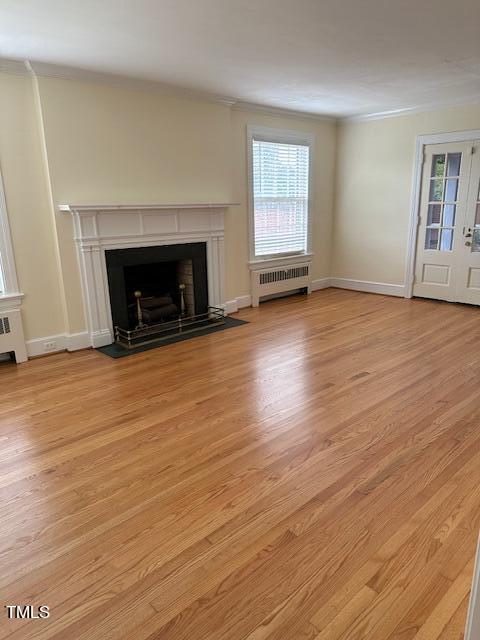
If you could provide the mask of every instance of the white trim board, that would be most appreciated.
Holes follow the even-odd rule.
[[[250,307],[251,305],[251,295],[244,295],[226,302],[224,306],[227,315],[234,313],[243,308]]]
[[[74,351],[91,347],[89,332],[86,331],[74,334],[61,334],[26,340],[27,353],[29,357],[35,357],[63,351]],[[404,289],[403,285],[398,285],[340,278],[323,277],[312,281],[311,290],[316,291],[331,287],[354,290],[356,291],[403,297]],[[230,314],[251,306],[251,295],[244,295],[227,301],[224,305],[226,312]],[[49,347],[48,343],[55,343],[54,347]]]
[[[310,288],[312,292],[328,288],[331,286],[331,279],[327,277],[323,277],[325,278],[316,279],[312,280]]]
[[[396,284],[357,280],[333,277],[329,279],[331,287],[358,291],[400,297],[405,297],[405,286]]]
[[[72,334],[60,334],[27,340],[26,342],[27,354],[29,358],[40,356],[63,351],[74,351],[91,347],[88,331]]]
[[[449,100],[432,102],[421,105],[416,105],[400,108],[387,110],[379,112],[372,112],[361,114],[356,114],[348,116],[339,116],[338,119],[343,122],[360,122],[381,120],[429,112],[436,112],[450,109],[476,105],[480,104],[480,94],[466,100],[463,98]]]
[[[480,538],[479,538],[475,565],[468,613],[465,634],[465,640],[478,640],[480,637]]]
[[[473,96],[467,100],[463,98],[432,102],[420,105],[414,105],[381,111],[347,114],[338,114],[321,112],[301,111],[278,106],[244,101],[236,97],[220,95],[198,89],[193,89],[158,81],[152,81],[134,77],[84,69],[31,60],[23,60],[4,58],[0,58],[0,72],[18,75],[32,75],[36,77],[51,77],[74,81],[87,82],[121,87],[131,90],[155,92],[159,94],[222,104],[227,106],[234,110],[252,112],[281,117],[291,117],[305,120],[310,119],[319,121],[342,122],[369,121],[406,116],[418,113],[443,110],[458,107],[480,104],[480,95]]]
[[[254,271],[286,266],[299,263],[311,263],[314,253],[308,252],[306,253],[300,253],[281,257],[261,259],[260,258],[249,262],[248,264],[250,271]]]
[[[266,115],[281,117],[296,118],[304,120],[311,120],[335,122],[341,118],[341,117],[329,114],[293,110],[286,108],[278,107],[256,103],[236,101],[232,104],[231,109],[235,111],[239,111],[254,112]]]
[[[419,135],[416,139],[412,180],[411,195],[410,216],[407,241],[407,251],[405,271],[405,297],[410,298],[413,296],[413,282],[415,270],[415,264],[417,237],[417,230],[419,221],[421,192],[422,170],[424,154],[424,147],[433,144],[442,144],[454,142],[467,142],[471,140],[480,140],[480,130],[470,130],[466,131],[461,131]]]
[[[227,314],[234,313],[243,308],[250,307],[251,305],[251,295],[244,295],[232,300],[226,302],[225,307]],[[324,277],[325,278],[316,279],[312,281],[311,286],[311,292],[321,290],[327,288],[331,286],[330,282],[330,278]]]
[[[175,85],[160,81],[152,81],[136,77],[89,70],[31,60],[20,60],[0,58],[0,72],[18,75],[32,75],[36,77],[48,77],[59,78],[67,80],[109,85],[132,90],[151,92],[181,98],[221,104],[238,110],[263,113],[268,115],[336,122],[339,118],[334,115],[294,110],[287,108],[241,101],[235,97]]]
[[[15,264],[8,214],[3,181],[1,171],[0,172],[0,290],[5,295],[19,291],[17,275]]]
[[[219,202],[215,203],[192,203],[154,204],[103,204],[99,203],[95,204],[62,204],[58,205],[59,212],[77,213],[104,211],[122,212],[129,213],[140,211],[160,211],[165,210],[166,212],[184,209],[196,210],[215,209],[224,209],[233,206],[237,206],[241,203],[235,202],[228,202],[224,203]]]

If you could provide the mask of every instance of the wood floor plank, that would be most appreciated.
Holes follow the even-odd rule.
[[[0,637],[15,640],[297,640],[304,638],[355,640],[457,640],[462,637],[473,555],[480,522],[480,409],[478,398],[480,353],[470,347],[480,336],[479,310],[471,307],[420,300],[406,300],[330,289],[276,301],[239,313],[250,324],[115,361],[91,350],[37,359],[19,367],[0,363],[0,518],[0,586],[8,603],[51,605],[49,620],[3,620]]]

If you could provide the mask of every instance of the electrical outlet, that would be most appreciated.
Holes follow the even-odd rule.
[[[49,341],[44,343],[44,350],[47,351],[51,351],[56,349],[57,343],[54,341]]]

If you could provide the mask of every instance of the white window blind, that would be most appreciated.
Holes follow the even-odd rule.
[[[307,248],[308,228],[309,146],[305,145],[274,142],[253,139],[252,145],[253,173],[254,241],[255,256],[263,256],[305,252]]]

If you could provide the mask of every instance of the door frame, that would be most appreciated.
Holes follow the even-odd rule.
[[[472,130],[418,135],[416,138],[413,175],[412,182],[410,215],[407,245],[407,252],[405,274],[405,298],[413,298],[413,291],[417,242],[417,235],[420,213],[422,174],[423,163],[425,151],[425,146],[435,144],[462,142],[467,142],[471,140],[480,140],[480,129]]]
[[[465,635],[465,640],[475,640],[480,637],[480,538],[479,536],[472,587],[470,595],[469,606],[467,617]]]

